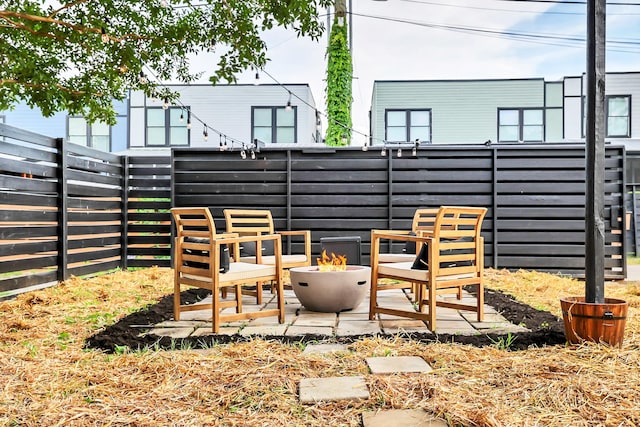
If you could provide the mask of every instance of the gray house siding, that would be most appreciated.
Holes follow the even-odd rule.
[[[236,141],[236,148],[243,143],[248,144],[252,142],[252,107],[284,107],[287,103],[291,92],[291,103],[296,112],[296,146],[316,144],[316,114],[315,103],[309,86],[305,84],[288,84],[283,87],[278,85],[220,85],[216,86],[206,85],[169,85],[170,89],[179,93],[180,97],[174,106],[189,108],[192,114],[189,146],[200,148],[219,146],[219,136],[217,132],[227,136],[227,142]],[[146,118],[145,111],[147,107],[162,107],[163,100],[150,98],[139,92],[132,92],[130,97],[131,101],[130,114],[132,121],[130,131],[130,149],[146,147]],[[206,142],[203,137],[204,123],[208,128],[209,137]]]
[[[378,144],[385,140],[385,111],[389,109],[430,109],[432,116],[432,144],[456,144],[483,143],[487,140],[497,141],[498,108],[543,108],[545,100],[545,83],[543,79],[525,79],[523,80],[472,80],[450,81],[374,81],[372,112],[373,143]],[[557,113],[553,118],[554,127],[557,121]]]

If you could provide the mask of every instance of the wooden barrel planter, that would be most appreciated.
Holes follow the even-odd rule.
[[[577,344],[587,341],[608,344],[617,348],[622,346],[628,308],[628,303],[621,299],[605,298],[605,303],[586,303],[584,297],[567,297],[560,300],[561,304],[566,338],[570,344]]]

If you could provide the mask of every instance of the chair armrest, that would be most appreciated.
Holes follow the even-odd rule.
[[[276,233],[285,236],[304,236],[305,251],[305,255],[308,261],[311,262],[311,230],[288,230],[286,231],[279,231]]]
[[[256,242],[256,247],[261,247],[263,241],[267,241],[271,240],[274,241],[274,252],[276,267],[281,268],[282,253],[281,236],[278,234],[254,235],[238,237],[237,233],[229,233],[232,234],[237,234],[233,237],[216,238],[214,243],[218,246],[224,244],[231,245],[235,248],[239,248],[239,245],[244,242]],[[260,264],[262,260],[262,255],[260,251],[257,251],[256,256],[256,263]]]

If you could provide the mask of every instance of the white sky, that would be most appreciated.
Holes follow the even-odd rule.
[[[586,48],[584,42],[552,39],[557,36],[586,39],[586,5],[517,2],[500,0],[352,0],[353,60],[354,73],[353,88],[353,128],[359,133],[368,134],[368,117],[374,80],[488,79],[497,78],[543,78],[550,80],[582,74],[586,67]],[[265,35],[270,61],[264,70],[280,83],[309,83],[318,109],[325,112],[324,83],[326,68],[326,35],[318,42],[296,38],[294,31],[279,29]],[[607,6],[607,71],[640,71],[640,8],[638,0],[617,0],[630,6]],[[495,32],[525,33],[547,36],[528,42],[514,36],[506,37]],[[255,72],[248,72],[238,77],[238,83],[253,83]],[[433,25],[483,30],[474,32],[433,28]],[[361,145],[365,138],[355,132],[352,144]],[[276,83],[262,73],[261,82]],[[283,105],[289,96],[283,88]],[[613,45],[612,41],[623,41],[627,43]]]

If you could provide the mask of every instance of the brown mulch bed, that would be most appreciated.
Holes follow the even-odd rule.
[[[441,342],[467,344],[479,347],[494,345],[501,340],[510,339],[510,350],[523,350],[533,346],[541,347],[547,345],[565,344],[565,338],[562,319],[546,311],[538,310],[503,293],[503,291],[485,290],[485,302],[496,310],[512,323],[527,327],[531,332],[507,334],[492,333],[488,334],[467,335],[404,333],[404,337],[420,342]],[[207,348],[215,344],[248,341],[253,338],[236,335],[216,335],[177,339],[152,335],[141,335],[144,325],[152,326],[166,320],[172,319],[173,295],[167,295],[157,303],[141,311],[131,314],[89,338],[86,343],[87,347],[113,352],[118,348],[141,349],[148,347],[167,349],[184,348]],[[263,337],[268,340],[277,340],[284,343],[303,343],[325,341],[351,343],[372,335],[340,337],[329,337],[321,335],[305,335],[296,337],[272,336]],[[209,291],[200,289],[191,289],[180,294],[182,303],[194,303],[206,297]]]
[[[571,346],[549,342],[511,352],[524,337],[518,335],[509,349],[501,342],[472,345],[459,342],[459,337],[438,337],[437,341],[401,335],[389,337],[363,337],[347,344],[349,351],[326,355],[302,355],[305,341],[284,342],[278,339],[250,339],[223,344],[211,341],[196,351],[188,343],[158,344],[137,351],[134,344],[114,344],[98,350],[87,344],[130,316],[141,315],[140,324],[151,323],[153,311],[168,315],[159,302],[172,291],[172,271],[154,268],[142,271],[121,272],[88,280],[74,279],[55,287],[22,295],[14,300],[1,302],[0,343],[0,425],[15,426],[219,426],[360,426],[362,412],[392,409],[422,409],[446,420],[450,425],[479,426],[633,426],[640,425],[640,387],[637,379],[640,368],[640,322],[637,318],[640,301],[640,286],[636,283],[607,284],[607,297],[626,299],[630,305],[624,344],[621,350],[598,344]],[[530,324],[531,308],[555,317],[560,315],[559,296],[584,294],[584,284],[577,280],[528,271],[511,272],[488,270],[486,285],[495,295],[518,300],[510,305],[521,314],[502,313],[516,323]],[[367,399],[301,405],[298,400],[298,382],[303,378],[364,375],[371,396]],[[381,357],[411,355],[424,358],[435,370],[426,374],[371,375],[364,361],[367,357]],[[541,322],[537,327],[540,332],[554,329],[555,324]]]

